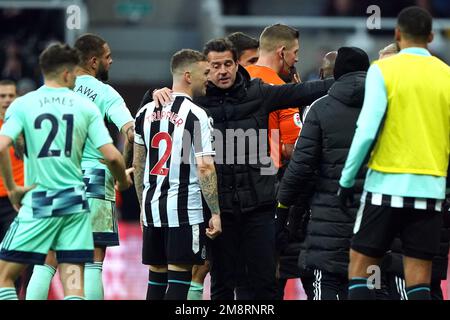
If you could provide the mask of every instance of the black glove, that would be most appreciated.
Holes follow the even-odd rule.
[[[288,220],[287,226],[289,237],[289,242],[299,242],[303,241],[305,236],[306,226],[304,223],[304,219],[306,218],[307,213],[305,208],[295,205],[290,208],[290,214]]]
[[[348,207],[353,206],[355,201],[354,200],[354,189],[353,187],[347,188],[340,186],[338,190],[337,194],[339,198],[340,202],[342,208],[345,209]]]
[[[448,214],[448,211],[450,211],[450,200],[448,199],[444,199],[442,205],[442,213]]]
[[[276,233],[277,233],[286,227],[289,214],[289,208],[285,208],[277,207],[276,210]]]
[[[283,250],[284,250],[288,243],[288,231],[286,226],[288,218],[289,210],[289,208],[283,208],[277,207],[276,212],[275,230],[276,248],[279,255]]]

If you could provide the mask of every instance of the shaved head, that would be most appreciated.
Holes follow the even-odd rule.
[[[387,58],[388,57],[396,54],[399,52],[398,47],[396,43],[391,43],[379,51],[379,59]]]
[[[320,75],[321,79],[325,79],[333,76],[334,67],[337,55],[337,51],[331,51],[326,54],[322,60],[322,64],[320,70]]]

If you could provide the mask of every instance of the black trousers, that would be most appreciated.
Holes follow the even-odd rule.
[[[234,300],[234,291],[238,282],[238,278],[242,273],[243,263],[246,268],[248,280],[246,299],[268,300],[276,298],[277,286],[275,275],[276,270],[275,255],[275,239],[274,210],[270,206],[249,212],[242,213],[239,208],[234,208],[234,213],[222,213],[222,234],[211,242],[209,254],[210,259],[211,295],[211,300]]]
[[[313,284],[313,296],[308,295],[308,300],[347,300],[348,290],[348,277],[345,275],[339,275],[326,272],[318,269],[314,269],[313,273],[315,278]]]
[[[7,232],[9,228],[9,227],[17,215],[17,213],[12,206],[10,202],[8,197],[0,197],[0,242],[2,241]]]

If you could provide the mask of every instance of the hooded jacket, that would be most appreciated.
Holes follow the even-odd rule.
[[[365,169],[358,174],[355,186],[355,200],[353,206],[345,209],[341,208],[337,192],[339,186],[338,182],[348,154],[356,127],[356,123],[364,101],[364,89],[366,72],[358,71],[345,74],[338,79],[329,90],[329,94],[314,102],[307,116],[291,160],[281,183],[278,198],[281,204],[288,205],[296,203],[306,207],[310,206],[310,217],[306,233],[305,248],[300,255],[300,268],[317,269],[335,274],[346,275],[348,269],[350,241],[353,235],[353,228],[360,196],[363,188],[363,182],[365,175]]]

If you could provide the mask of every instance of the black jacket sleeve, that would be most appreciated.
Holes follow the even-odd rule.
[[[319,98],[327,94],[328,90],[334,82],[334,80],[327,79],[329,80],[311,81],[296,84],[274,85],[270,85],[261,83],[261,90],[264,97],[264,101],[263,105],[268,113],[281,109],[301,105],[309,105]]]
[[[139,109],[141,108],[148,103],[153,101],[152,96],[152,92],[149,88],[149,90],[147,90],[142,99],[140,105]]]
[[[308,114],[287,169],[282,179],[278,193],[278,199],[281,204],[289,206],[295,203],[303,207],[307,206],[314,187],[314,183],[316,175],[316,170],[318,169],[321,155],[322,143],[322,135],[319,120],[315,108],[312,108]]]

